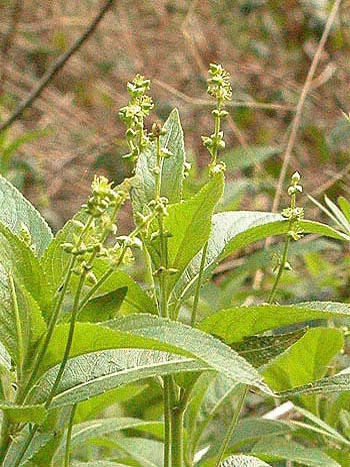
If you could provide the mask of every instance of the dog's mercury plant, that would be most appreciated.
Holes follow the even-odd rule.
[[[214,133],[210,136],[203,136],[202,138],[204,146],[208,149],[211,157],[211,160],[209,165],[210,171],[215,170],[216,165],[217,163],[218,151],[225,149],[225,142],[223,138],[223,131],[221,131],[221,120],[226,117],[227,117],[228,113],[224,108],[226,103],[232,99],[232,90],[229,73],[220,65],[212,64],[210,66],[207,91],[210,96],[216,100],[216,107],[212,112],[215,122]]]
[[[146,93],[150,88],[150,79],[145,79],[142,75],[137,75],[132,82],[127,83],[127,88],[130,98],[128,105],[120,109],[119,116],[127,127],[125,135],[130,152],[123,157],[132,161],[136,161],[142,151],[147,147],[148,141],[147,133],[144,128],[144,118],[148,116],[154,105],[151,97],[149,97]]]
[[[288,253],[291,238],[295,241],[299,240],[302,236],[304,230],[299,226],[299,222],[304,218],[304,208],[296,206],[296,197],[298,193],[302,193],[303,189],[300,183],[301,178],[299,172],[295,172],[292,176],[291,180],[291,184],[288,188],[288,194],[291,198],[291,202],[290,206],[282,211],[282,216],[288,220],[288,231],[286,235],[284,250],[282,255],[277,257],[277,265],[275,269],[277,272],[274,284],[269,296],[268,302],[272,303],[274,299],[278,284],[282,276],[284,270],[291,270],[291,266],[288,260]]]
[[[138,467],[263,467],[293,462],[312,467],[338,467],[347,465],[350,449],[349,432],[341,428],[348,419],[347,397],[336,399],[335,394],[350,390],[349,372],[326,374],[331,358],[343,349],[342,329],[324,327],[285,332],[286,326],[350,316],[350,305],[320,301],[286,305],[273,304],[282,272],[286,268],[289,242],[309,233],[323,234],[337,241],[350,242],[349,236],[324,224],[303,219],[304,211],[296,205],[296,195],[301,192],[300,175],[296,172],[288,189],[292,204],[280,214],[242,211],[214,212],[224,189],[224,165],[218,161],[218,153],[225,148],[221,121],[227,114],[225,106],[232,94],[229,75],[221,65],[212,64],[209,71],[208,92],[215,100],[214,133],[202,139],[210,154],[208,181],[193,197],[183,198],[183,177],[188,173],[182,128],[177,110],[173,110],[165,123],[154,123],[148,132],[143,123],[154,104],[149,96],[150,80],[138,75],[127,87],[130,97],[128,105],[119,111],[126,126],[127,156],[135,165],[134,176],[116,187],[104,177],[94,177],[91,197],[80,211],[55,237],[39,214],[8,181],[0,177],[0,467],[91,467],[95,466]],[[202,282],[209,279],[216,264],[245,247],[271,235],[282,235],[286,239],[268,304],[232,307],[221,310],[203,310],[199,300]],[[238,422],[250,387],[262,397],[292,398],[303,419],[302,430],[309,435],[305,444],[295,424],[254,417]],[[130,197],[136,227],[122,236],[118,229],[118,214]],[[135,248],[142,250],[148,280],[139,283],[126,271],[140,270],[129,268]],[[101,417],[101,410],[122,403],[125,416]],[[163,399],[162,414],[152,406],[155,395],[148,387],[159,388]],[[133,417],[127,401],[133,397],[140,418]],[[308,365],[299,372],[305,342]],[[217,420],[221,420],[220,435],[211,435]],[[147,405],[154,420],[141,418]],[[222,406],[230,409],[230,415],[219,419]],[[327,356],[319,343],[320,339],[327,340]],[[327,404],[320,401],[318,394],[328,395]],[[320,418],[327,405],[327,422]]]

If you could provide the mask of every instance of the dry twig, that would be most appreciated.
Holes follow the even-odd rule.
[[[93,33],[102,19],[112,6],[115,0],[106,0],[97,15],[86,30],[69,49],[58,58],[58,59],[49,69],[38,82],[36,87],[30,94],[19,106],[16,110],[0,127],[0,132],[11,126],[23,113],[41,94],[46,87],[63,67],[73,54],[78,51],[83,44]]]
[[[305,101],[308,94],[311,89],[314,75],[319,63],[320,59],[338,10],[342,0],[336,0],[329,16],[324,30],[306,78],[297,106],[293,121],[290,135],[288,141],[278,182],[272,208],[272,212],[276,212],[278,208],[284,182],[294,146],[295,144],[297,134],[300,124]]]

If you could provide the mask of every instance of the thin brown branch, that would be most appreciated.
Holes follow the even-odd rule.
[[[115,0],[106,0],[102,6],[99,12],[93,20],[86,30],[66,52],[62,54],[43,76],[38,82],[36,87],[29,95],[19,106],[15,111],[0,127],[0,132],[11,126],[17,119],[21,117],[24,111],[31,106],[34,101],[39,97],[46,87],[53,79],[56,75],[64,66],[73,54],[78,51],[83,44],[93,33],[102,19],[112,6]]]
[[[282,189],[296,140],[297,134],[301,121],[303,108],[308,94],[312,87],[313,78],[319,63],[332,26],[335,19],[342,0],[336,0],[329,15],[327,22],[309,70],[297,105],[296,110],[292,124],[291,131],[288,141],[279,178],[275,195],[272,208],[272,212],[276,212],[278,208],[281,196]]]

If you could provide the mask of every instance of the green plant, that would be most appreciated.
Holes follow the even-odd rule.
[[[14,139],[10,140],[8,130],[2,131],[0,134],[0,174],[11,180],[13,184],[21,189],[23,186],[25,177],[28,173],[35,174],[35,171],[31,164],[26,161],[21,161],[17,156],[18,150],[25,144],[29,142],[38,140],[39,138],[48,134],[48,130],[33,131],[25,134]]]
[[[183,182],[188,170],[182,130],[177,110],[173,110],[164,125],[154,123],[150,132],[144,129],[144,120],[154,104],[146,95],[150,82],[139,76],[127,86],[131,101],[119,113],[127,127],[126,135],[130,151],[128,157],[135,162],[135,175],[115,188],[105,177],[96,177],[92,184],[92,195],[77,214],[55,237],[39,214],[8,181],[0,177],[0,408],[2,412],[0,456],[2,467],[35,466],[104,466],[183,467],[187,466],[256,467],[292,462],[313,467],[348,465],[350,440],[349,431],[348,393],[350,386],[349,372],[327,371],[331,361],[344,347],[344,328],[326,327],[328,320],[349,319],[350,305],[319,301],[285,305],[275,304],[274,299],[286,265],[290,241],[308,233],[320,234],[335,240],[349,242],[349,236],[324,224],[303,219],[302,209],[295,206],[295,195],[300,189],[300,175],[294,174],[289,190],[291,205],[282,215],[263,212],[232,211],[216,213],[215,209],[223,194],[225,165],[217,160],[225,142],[220,125],[227,112],[223,108],[231,93],[228,74],[218,65],[211,65],[208,93],[215,98],[214,133],[202,139],[210,154],[208,180],[196,194],[183,200]],[[200,298],[201,286],[209,279],[218,263],[236,251],[272,235],[285,235],[286,243],[268,303],[232,307],[202,316]],[[238,419],[251,389],[257,392],[268,408],[275,399],[291,398],[305,409],[297,409],[307,423],[283,422],[256,417]],[[118,235],[117,215],[130,194],[136,227],[127,235]],[[147,272],[147,284],[139,284],[126,272],[137,250],[141,250]],[[327,423],[319,417],[327,404],[332,407]],[[94,418],[105,409],[114,406],[111,417]],[[309,330],[305,324],[310,322],[323,325]],[[151,420],[144,409],[153,409]]]

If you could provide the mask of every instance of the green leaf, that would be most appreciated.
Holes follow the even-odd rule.
[[[203,280],[208,279],[219,262],[236,251],[258,241],[274,235],[282,235],[288,233],[288,222],[279,214],[263,212],[235,211],[237,212],[224,212],[213,215],[211,233],[209,238],[208,247],[204,269]],[[190,296],[198,279],[201,260],[201,254],[197,254],[197,256],[192,260],[175,286],[173,294],[175,298],[183,300]],[[315,233],[337,239],[341,240],[350,241],[350,238],[346,235],[333,229],[329,226],[312,221],[303,220],[298,223],[305,233]]]
[[[41,450],[42,451],[52,443],[53,443],[58,439],[60,435],[56,432],[52,431],[53,432],[37,433],[23,456],[22,460],[19,465],[20,467],[25,466],[31,465],[30,461],[34,460],[36,456],[40,455]],[[23,430],[19,436],[17,436],[11,444],[9,449],[3,461],[2,467],[13,467],[26,442],[28,434],[26,430]]]
[[[278,356],[302,338],[305,334],[306,328],[292,332],[270,336],[254,336],[245,338],[243,341],[232,344],[232,348],[255,367],[258,368],[269,363]]]
[[[40,214],[23,196],[20,192],[3,177],[0,174],[0,222],[7,227],[18,236],[20,236],[20,232],[23,224],[27,227],[32,237],[32,242],[35,248],[36,253],[41,256],[51,241],[52,239],[52,232]]]
[[[114,291],[104,294],[98,296],[88,301],[79,314],[79,321],[92,322],[101,322],[109,320],[115,318],[120,308],[127,293],[127,287],[123,287]]]
[[[311,329],[295,344],[270,364],[263,372],[266,380],[272,388],[278,391],[286,390],[290,388],[308,383],[318,379],[325,375],[329,367],[330,362],[340,351],[343,348],[344,340],[342,331],[332,328],[318,328]],[[308,397],[303,399],[303,404],[312,410],[316,410],[316,399]]]
[[[10,371],[11,369],[11,357],[3,344],[0,341],[0,376],[1,374],[1,367],[2,367],[6,370]]]
[[[31,294],[38,304],[41,310],[45,310],[50,307],[52,297],[52,293],[46,277],[40,265],[38,258],[36,258],[32,250],[19,238],[6,227],[0,223],[0,307],[2,302],[8,301],[10,295],[8,287],[8,275],[9,273],[24,286],[27,291]]]
[[[191,402],[186,418],[188,430],[190,454],[191,458],[197,450],[200,440],[202,445],[212,445],[213,440],[208,438],[207,427],[213,420],[225,403],[230,404],[229,407],[235,407],[234,399],[235,401],[236,390],[241,386],[221,374],[217,374],[214,378],[208,373],[202,375],[196,384],[194,392],[195,403]]]
[[[343,467],[349,467],[349,461],[350,451],[344,450],[335,449],[328,448],[326,451],[327,454],[335,460]]]
[[[332,328],[315,328],[309,330],[299,341],[276,359],[262,372],[269,383],[276,391],[280,391],[311,382],[320,378],[326,374],[331,360],[338,354],[343,347],[344,341],[342,331]]]
[[[280,153],[281,149],[277,147],[265,146],[252,146],[244,147],[240,146],[224,153],[222,157],[228,168],[231,171],[241,169],[239,170],[243,170],[253,165],[261,163],[267,159]]]
[[[337,200],[339,207],[340,205],[341,210],[345,217],[348,222],[350,223],[350,204],[348,200],[342,196],[339,196]]]
[[[259,459],[252,456],[240,455],[232,455],[220,463],[219,467],[271,467],[270,465],[264,462]]]
[[[172,152],[173,155],[163,160],[161,171],[161,188],[160,192],[161,196],[166,196],[171,204],[179,202],[181,200],[184,175],[185,151],[183,133],[179,117],[178,109],[173,109],[163,127],[168,132],[160,138],[161,147],[165,147]],[[150,148],[141,153],[137,162],[132,193],[132,200],[134,213],[143,212],[146,205],[154,198],[155,190],[155,177],[153,171],[156,165],[157,158],[155,145],[153,143]]]
[[[149,386],[140,384],[138,385],[129,385],[117,388],[94,397],[79,404],[76,409],[74,420],[75,423],[81,423],[87,420],[95,417],[105,409],[112,405],[129,400],[136,396],[145,390]]]
[[[228,449],[230,451],[239,449],[243,446],[255,442],[264,438],[270,438],[274,436],[291,435],[294,430],[293,426],[283,421],[272,420],[261,418],[246,418],[239,421],[231,439]]]
[[[139,438],[120,438],[115,440],[113,444],[119,448],[138,464],[144,467],[158,467],[163,465],[163,443],[154,440]]]
[[[73,467],[130,467],[130,465],[128,466],[126,464],[122,464],[108,461],[93,461],[89,462],[72,462],[71,466]]]
[[[246,337],[257,335],[268,330],[280,328],[294,324],[317,320],[324,320],[348,317],[350,316],[350,305],[336,302],[306,302],[293,305],[264,305],[235,307],[225,310],[221,310],[213,314],[201,322],[198,327],[202,330],[218,337],[228,344],[239,341]]]
[[[211,220],[214,208],[221,197],[223,192],[224,178],[223,174],[220,172],[213,175],[207,184],[195,195],[191,199],[168,206],[168,214],[164,219],[164,229],[170,232],[171,236],[168,240],[168,249],[169,267],[179,271],[168,279],[173,285],[181,275],[188,264],[204,245],[209,237],[211,226]],[[156,242],[150,242],[149,246],[153,260],[157,267],[159,266],[157,245],[152,244]],[[154,229],[158,228],[154,222]]]
[[[303,427],[307,429],[313,429],[320,430],[324,434],[350,447],[350,442],[331,426],[327,423],[312,413],[303,408],[295,406],[294,409],[300,414],[309,420],[317,426],[314,427],[306,424],[302,424]],[[300,422],[293,422],[297,424]]]
[[[254,386],[270,394],[269,390],[255,369],[234,351],[219,340],[205,333],[178,322],[175,322],[150,315],[136,314],[138,315],[129,315],[100,325],[91,323],[77,323],[71,351],[71,357],[94,351],[115,348],[137,348],[166,351],[197,359],[204,363],[204,367],[221,372],[229,378],[239,382]],[[46,357],[41,370],[49,368],[61,361],[64,350],[61,342],[66,342],[69,329],[69,325],[57,325],[46,353]]]
[[[195,371],[208,369],[208,367],[192,359],[153,350],[119,349],[94,352],[70,359],[67,364],[65,372],[52,403],[51,408],[56,408],[77,403],[123,385],[146,378],[185,371]],[[58,371],[59,365],[51,369],[39,380],[38,384],[31,392],[28,400],[35,404],[44,402],[47,398]]]
[[[0,269],[0,340],[16,364],[22,368],[26,358],[30,363],[33,349],[46,329],[46,326],[37,302],[30,292],[31,290],[43,303],[48,299],[38,263],[31,250],[16,237],[3,227],[0,231],[0,246],[1,250]],[[40,291],[42,294],[39,298]]]
[[[112,273],[108,280],[100,287],[93,298],[113,292],[118,289],[128,288],[122,305],[122,309],[126,308],[128,312],[144,312],[155,313],[156,311],[154,303],[146,293],[126,272],[120,270]],[[61,248],[61,244],[71,241],[73,234],[77,233],[77,228],[72,220],[67,223],[57,234],[42,258],[42,266],[47,276],[48,280],[52,285],[53,290],[57,290],[62,284],[66,269],[70,259],[70,255]],[[102,259],[97,259],[94,263],[94,272],[98,280],[109,267],[109,263]],[[80,212],[73,219],[80,219],[83,214]]]
[[[287,460],[311,467],[340,467],[336,461],[332,459],[319,449],[315,448],[307,448],[292,441],[287,441],[282,438],[280,439],[277,438],[266,441],[262,441],[253,446],[252,454],[267,461],[283,460]]]
[[[118,418],[108,418],[96,420],[92,420],[87,422],[75,425],[72,432],[71,441],[71,448],[72,450],[80,446],[86,447],[93,438],[97,438],[128,429],[143,431],[150,434],[157,434],[163,430],[163,422],[147,421],[134,418],[120,417]],[[55,457],[56,460],[63,456],[65,451],[65,444],[62,444]]]
[[[269,393],[269,390],[261,379],[257,371],[247,362],[234,351],[219,340],[207,334],[181,323],[148,315],[130,315],[105,324],[123,332],[129,332],[133,335],[146,338],[151,338],[169,345],[183,349],[190,355],[204,362],[210,367],[221,373],[232,380],[257,387],[263,391]]]
[[[290,390],[283,391],[278,394],[282,397],[287,397],[298,396],[306,394],[324,394],[339,393],[345,391],[350,391],[350,373],[340,373],[334,376],[323,378],[308,384],[296,387]]]
[[[6,412],[10,419],[11,423],[34,423],[41,424],[45,419],[47,414],[47,410],[41,405],[25,406],[17,405],[14,403],[8,401],[0,400],[0,410]]]
[[[111,274],[111,275],[98,290],[95,297],[98,297],[102,294],[107,294],[121,288],[128,288],[123,302],[121,306],[121,313],[150,313],[155,314],[157,313],[157,309],[153,301],[141,287],[138,283],[133,280],[127,273],[121,270],[117,270]],[[94,272],[98,280],[106,270],[108,266],[106,262],[102,260],[97,260],[94,264]]]

